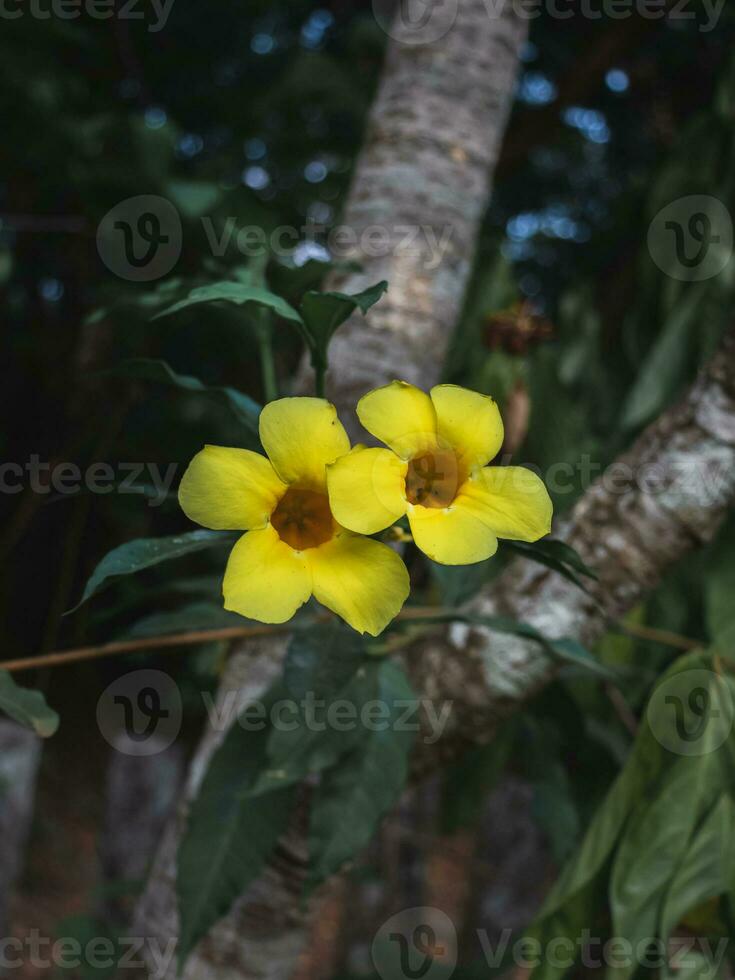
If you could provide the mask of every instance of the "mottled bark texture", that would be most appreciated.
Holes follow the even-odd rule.
[[[41,756],[41,740],[32,732],[11,721],[2,720],[0,724],[0,938],[8,935],[8,909],[12,891],[21,868],[32,817],[37,771]]]
[[[430,46],[391,44],[385,73],[345,213],[345,223],[359,233],[371,225],[425,227],[414,255],[397,240],[383,257],[360,254],[365,273],[331,280],[329,287],[352,290],[386,277],[391,290],[365,321],[359,316],[343,327],[333,343],[330,393],[347,422],[347,406],[368,389],[399,375],[425,387],[437,378],[449,333],[456,323],[506,114],[524,25],[515,20],[508,4],[504,17],[488,19],[483,0],[460,0],[458,21],[450,33]],[[655,586],[662,573],[694,546],[711,538],[735,495],[735,348],[732,338],[681,404],[648,429],[621,462],[640,479],[659,480],[647,493],[634,482],[620,493],[622,468],[588,490],[560,532],[601,575],[591,598],[559,576],[527,562],[516,562],[471,608],[482,613],[500,612],[528,621],[552,637],[573,636],[590,642],[604,630],[607,616],[620,616]],[[453,702],[446,734],[437,744],[420,746],[416,772],[432,770],[470,741],[490,740],[499,719],[553,678],[555,667],[537,645],[482,629],[456,626],[425,637],[402,655],[416,689],[423,697]],[[306,857],[301,826],[304,814],[297,811],[292,832],[280,845],[266,872],[194,952],[184,976],[223,980],[257,977],[280,980],[290,977],[307,928],[299,897]],[[138,910],[135,935],[154,937],[165,946],[177,933],[174,880],[176,847],[186,807],[169,829]],[[253,644],[233,658],[225,687],[250,697],[278,673],[284,648],[282,641]],[[209,731],[197,755],[187,791],[190,800],[220,736]],[[450,245],[438,265],[426,260],[427,227],[436,238],[448,228]]]
[[[503,614],[529,622],[551,638],[572,637],[591,643],[604,632],[610,619],[617,619],[652,591],[666,570],[693,549],[712,538],[735,499],[735,331],[730,334],[685,398],[648,428],[631,448],[586,492],[558,532],[600,576],[589,595],[555,573],[527,561],[517,561],[467,608],[482,614]],[[482,628],[457,625],[419,640],[402,657],[419,696],[452,704],[448,725],[437,744],[418,744],[415,776],[435,769],[468,744],[490,740],[499,721],[552,679],[557,668],[537,644]],[[185,974],[193,978],[206,966],[208,977],[288,977],[305,934],[305,918],[298,899],[306,856],[297,825],[263,877],[199,947]],[[136,935],[157,936],[165,942],[177,933],[173,881],[174,853],[179,826],[170,830],[140,908]],[[278,673],[284,648],[281,641],[257,644],[233,659],[224,689],[240,690],[239,698],[251,697]],[[219,736],[207,733],[189,786],[192,794]]]
[[[288,976],[302,948],[306,931],[305,914],[300,902],[306,868],[306,854],[304,842],[304,806],[299,806],[294,814],[292,828],[281,841],[267,871],[247,891],[190,956],[183,976],[185,980],[232,980],[236,978],[253,977],[275,980]],[[175,888],[176,854],[190,802],[196,795],[210,759],[222,740],[225,731],[245,704],[262,696],[280,674],[287,640],[280,637],[252,642],[231,657],[219,690],[213,718],[226,719],[227,724],[208,725],[191,767],[183,800],[175,817],[166,829],[146,889],[137,907],[132,936],[149,938],[147,957],[156,943],[158,949],[166,951],[179,934]],[[158,963],[152,957],[148,959],[149,976],[161,979]],[[175,961],[171,961],[165,976],[174,980],[176,973]]]
[[[368,390],[399,377],[426,388],[438,380],[448,342],[459,316],[475,252],[478,228],[486,208],[515,83],[519,49],[527,34],[528,21],[517,17],[509,3],[496,16],[482,0],[458,0],[456,20],[445,36],[431,44],[414,44],[413,30],[396,19],[380,86],[370,114],[364,146],[357,163],[336,246],[338,258],[355,258],[362,267],[361,273],[334,273],[326,287],[352,293],[385,278],[390,289],[365,319],[359,312],[338,331],[331,344],[327,391],[349,429],[355,432],[354,403]],[[305,363],[300,380],[300,390],[311,392],[310,372]]]
[[[735,330],[730,330],[718,352],[682,401],[649,426],[635,443],[586,492],[554,534],[572,545],[600,579],[588,583],[589,595],[555,573],[529,561],[517,561],[467,608],[483,615],[502,614],[528,622],[550,638],[573,637],[591,645],[605,631],[610,620],[618,620],[654,589],[664,573],[694,548],[712,539],[735,500]],[[415,687],[425,697],[453,702],[448,725],[440,742],[417,755],[417,769],[435,768],[441,756],[454,755],[461,743],[489,741],[499,721],[554,677],[556,666],[536,644],[485,629],[456,625],[405,653],[405,663]]]
[[[381,84],[342,220],[357,243],[352,254],[363,265],[362,273],[333,277],[327,288],[354,291],[385,278],[391,289],[366,320],[358,315],[341,328],[331,347],[329,392],[349,426],[348,409],[364,391],[392,379],[396,374],[424,385],[437,380],[449,337],[457,321],[475,251],[478,227],[488,200],[491,179],[512,98],[521,44],[526,35],[527,21],[517,18],[509,4],[501,16],[490,17],[482,0],[458,0],[456,21],[445,35],[432,43],[415,45],[399,23],[394,28]],[[225,980],[250,977],[285,978],[291,974],[308,929],[299,899],[306,855],[296,813],[294,831],[282,844],[264,876],[200,945],[190,960],[184,976]],[[186,808],[185,803],[176,822],[168,829],[136,916],[135,935],[154,937],[165,945],[178,932],[174,882],[175,853]],[[234,657],[221,696],[247,681],[251,697],[257,669],[275,676],[284,647],[275,643],[266,654],[261,643]],[[219,737],[210,730],[196,756],[186,798],[191,799]],[[307,383],[307,370],[302,372],[301,387]]]
[[[142,756],[136,753],[137,745],[122,731],[115,737],[112,747],[113,751],[107,773],[105,818],[99,846],[102,878],[100,913],[104,921],[127,926],[132,911],[130,897],[120,891],[119,884],[144,882],[165,826],[178,800],[185,772],[184,748],[178,744],[168,745],[161,740],[156,751],[151,751],[158,736],[153,736],[146,744],[149,754]]]

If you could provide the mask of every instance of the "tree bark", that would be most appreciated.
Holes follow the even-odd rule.
[[[334,277],[328,286],[351,291],[386,277],[391,290],[366,320],[356,316],[337,334],[332,347],[329,393],[349,426],[346,408],[368,389],[400,376],[425,387],[436,379],[450,332],[456,323],[472,259],[478,223],[488,198],[489,174],[497,156],[524,27],[511,13],[490,21],[483,0],[461,0],[458,22],[444,39],[420,48],[393,43],[345,213],[345,223],[359,233],[376,224],[398,236],[397,225],[450,229],[450,244],[442,262],[432,268],[425,244],[412,254],[394,237],[389,256],[360,256],[365,270],[359,275]],[[666,570],[692,548],[714,536],[727,507],[735,501],[735,343],[732,336],[683,402],[650,427],[619,462],[635,471],[656,468],[660,475],[659,492],[646,492],[634,484],[621,494],[610,483],[614,468],[585,494],[559,532],[601,576],[589,596],[559,576],[526,562],[517,562],[469,607],[482,614],[500,613],[528,621],[550,637],[574,637],[590,643],[606,629],[608,617],[619,617],[653,588]],[[448,729],[438,744],[419,747],[416,775],[434,769],[470,742],[490,740],[499,720],[551,680],[557,668],[538,645],[484,629],[457,625],[419,640],[401,655],[420,697],[452,703]],[[293,827],[263,875],[199,946],[186,966],[185,979],[205,975],[212,980],[257,977],[288,978],[307,930],[299,895],[306,861],[300,813],[296,813]],[[138,910],[135,935],[167,939],[177,934],[174,888],[175,852],[186,807],[170,827]],[[247,684],[250,696],[278,673],[284,648],[282,640],[250,646],[232,659],[225,688]],[[219,737],[208,731],[196,758],[187,791],[191,799]]]
[[[632,447],[583,495],[559,533],[600,576],[587,593],[553,572],[519,559],[491,587],[466,607],[482,615],[501,614],[526,621],[551,638],[571,637],[591,643],[654,588],[663,574],[692,549],[712,539],[735,499],[735,334],[733,330],[685,398],[649,427]],[[470,743],[488,742],[500,721],[554,678],[558,666],[537,644],[484,628],[456,625],[419,640],[401,656],[419,697],[452,704],[447,728],[436,744],[418,744],[414,770],[415,779],[445,763]],[[287,978],[305,935],[306,921],[299,899],[306,858],[303,840],[297,825],[264,876],[198,948],[185,972],[186,979],[205,973],[212,978],[258,977]],[[139,909],[137,935],[165,937],[176,935],[176,914],[173,884],[175,849],[180,826],[170,830]],[[253,686],[277,677],[284,649],[284,640],[259,645],[255,661],[251,651],[233,658],[225,687],[253,697]],[[208,732],[196,760],[188,794],[192,796],[219,737]]]
[[[402,377],[424,385],[437,379],[451,332],[457,322],[474,255],[479,224],[488,202],[492,176],[511,103],[520,47],[527,33],[527,22],[517,17],[510,4],[500,17],[490,18],[483,0],[459,0],[456,21],[445,36],[432,43],[415,45],[398,22],[393,30],[382,79],[342,221],[358,240],[353,255],[363,266],[361,274],[333,276],[327,288],[353,292],[384,278],[390,282],[389,294],[372,310],[369,322],[357,315],[341,328],[331,345],[328,390],[346,425],[356,430],[351,408],[364,391],[393,379],[399,364]],[[306,856],[297,813],[292,834],[281,843],[271,867],[191,955],[184,978],[206,975],[211,980],[254,977],[285,978],[291,973],[308,930],[300,895]],[[134,935],[157,938],[163,944],[178,934],[175,895],[175,854],[186,809],[186,804],[166,833],[145,892],[138,905]],[[220,696],[247,680],[251,687],[257,663],[276,676],[284,644],[267,644],[269,652],[254,655],[266,645],[257,644],[234,657]],[[186,796],[193,797],[219,737],[208,731],[195,758]],[[370,228],[379,227],[382,240],[379,255],[370,255]],[[304,366],[299,385],[306,387],[309,371]]]
[[[528,22],[516,16],[510,3],[498,16],[491,17],[483,0],[459,0],[456,20],[445,36],[431,44],[414,45],[411,30],[396,19],[380,86],[369,118],[365,143],[357,163],[341,224],[345,240],[352,242],[337,257],[356,260],[363,267],[359,273],[335,273],[325,288],[353,293],[384,279],[390,288],[366,319],[358,313],[339,329],[330,346],[327,392],[349,430],[357,432],[354,404],[366,391],[400,377],[424,388],[438,380],[447,346],[459,316],[475,254],[478,229],[489,200],[493,173],[505,130],[517,73],[519,50],[527,34]],[[311,392],[311,372],[305,361],[299,381],[299,390]]]
[[[0,724],[0,937],[8,935],[9,904],[13,888],[22,865],[23,856],[32,818],[37,772],[41,756],[41,739],[32,732],[12,721],[2,720]]]
[[[144,881],[171,813],[178,800],[185,771],[185,758],[182,746],[175,743],[169,747],[162,743],[159,751],[143,756],[135,754],[135,744],[122,731],[115,738],[107,775],[105,818],[99,845],[102,885],[99,910],[103,921],[117,925],[127,925],[132,911],[129,895],[119,894],[119,884]],[[105,885],[118,885],[114,890]],[[149,743],[158,738],[154,735]]]
[[[735,501],[735,332],[733,328],[683,400],[646,429],[629,451],[616,460],[579,500],[568,519],[555,530],[555,536],[571,544],[599,577],[584,591],[552,571],[525,560],[516,561],[466,608],[481,615],[505,615],[528,623],[550,638],[571,637],[590,645],[656,587],[662,576],[690,551],[712,539]],[[440,742],[416,754],[417,773],[455,754],[463,744],[489,741],[499,722],[553,678],[559,666],[535,643],[484,628],[456,625],[420,642],[402,655],[413,684],[422,697],[453,702],[448,724]]]
[[[306,870],[306,855],[303,837],[303,807],[297,807],[289,833],[282,839],[270,864],[261,878],[253,884],[189,957],[183,976],[187,980],[200,977],[216,980],[254,977],[277,980],[289,974],[302,948],[307,928],[305,912],[300,901]],[[175,884],[177,850],[191,800],[196,796],[210,759],[224,738],[224,731],[210,725],[206,730],[191,767],[183,799],[175,817],[167,827],[144,893],[137,907],[132,935],[147,938],[145,953],[150,977],[176,979],[176,960],[171,959],[163,976],[152,953],[154,945],[163,952],[180,932]],[[288,640],[282,636],[250,642],[230,659],[218,693],[216,711],[219,717],[225,710],[229,727],[245,704],[261,697],[280,675]]]

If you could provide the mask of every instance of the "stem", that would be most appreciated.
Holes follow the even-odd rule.
[[[282,626],[265,625],[221,628],[118,641],[105,644],[49,653],[45,655],[0,662],[0,670],[15,672],[31,668],[62,665],[148,649],[194,645],[198,643],[289,633],[294,626],[287,624]],[[693,649],[703,646],[701,642],[666,631],[642,626],[629,627],[618,624],[620,630],[681,649]],[[429,621],[433,619],[443,619],[456,614],[457,610],[447,608],[410,606],[403,609],[395,619],[401,621]],[[316,618],[315,622],[324,621],[330,617],[326,614]]]
[[[56,666],[95,659],[148,649],[192,645],[202,642],[209,642],[267,635],[289,632],[292,627],[264,626],[234,627],[204,630],[154,637],[117,641],[105,644],[55,652],[49,654],[4,662],[0,662],[0,670],[15,672],[31,668]]]
[[[316,396],[320,398],[325,398],[325,382],[327,363],[320,358],[315,360],[314,364],[315,372],[315,384]]]
[[[257,334],[263,387],[266,403],[278,399],[278,385],[273,351],[271,325],[268,311],[262,308],[258,313]]]
[[[707,645],[704,641],[691,638],[669,631],[634,623],[619,623],[618,631],[628,635],[686,651],[703,648]]]

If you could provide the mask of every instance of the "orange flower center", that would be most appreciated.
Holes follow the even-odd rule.
[[[406,477],[406,496],[409,502],[427,507],[442,508],[447,507],[454,499],[461,483],[457,456],[450,450],[440,450],[414,458],[409,462]]]
[[[288,489],[271,516],[271,523],[283,541],[295,549],[300,551],[315,547],[329,540],[334,534],[334,523],[326,494],[304,489]]]

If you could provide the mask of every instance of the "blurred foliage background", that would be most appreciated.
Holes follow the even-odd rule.
[[[175,0],[165,26],[155,32],[156,14],[141,4],[144,20],[39,19],[26,15],[3,23],[0,35],[0,104],[4,123],[0,177],[0,290],[3,308],[1,456],[9,461],[144,463],[182,467],[204,442],[249,446],[253,442],[227,409],[205,396],[107,371],[130,357],[163,358],[175,372],[264,399],[254,315],[237,307],[206,306],[153,322],[150,317],[197,285],[242,275],[246,262],[234,247],[215,258],[200,219],[208,215],[219,228],[232,215],[239,225],[329,227],[339,217],[387,43],[367,3],[349,0],[188,4]],[[721,275],[697,284],[672,280],[651,261],[646,242],[650,221],[666,203],[689,194],[712,194],[733,211],[735,184],[735,11],[727,5],[713,30],[701,31],[702,9],[694,3],[697,19],[534,19],[467,302],[445,367],[446,378],[494,394],[514,420],[514,458],[544,467],[566,461],[574,466],[573,489],[554,500],[562,513],[585,487],[580,458],[603,466],[684,389],[731,319],[735,283],[732,261]],[[449,880],[465,874],[474,901],[499,878],[498,867],[484,879],[473,841],[484,826],[483,806],[504,771],[521,781],[508,798],[531,813],[542,858],[524,871],[535,896],[576,848],[594,812],[629,755],[636,723],[655,678],[678,656],[669,646],[610,634],[599,652],[605,661],[630,670],[622,708],[602,683],[570,670],[511,725],[501,741],[458,766],[419,808],[429,842],[426,867]],[[212,623],[223,557],[211,551],[131,577],[67,618],[93,568],[109,549],[127,540],[189,529],[176,504],[175,488],[158,507],[143,494],[3,493],[2,600],[5,658],[123,636],[163,612],[177,625]],[[99,693],[126,665],[110,662],[31,677],[62,715],[62,730],[46,751],[33,851],[18,915],[40,915],[51,929],[70,914],[90,915],[107,749],[95,729],[94,706]],[[126,197],[149,193],[170,198],[184,221],[184,253],[170,276],[155,285],[119,280],[104,267],[96,248],[96,226],[109,209]],[[732,520],[715,545],[678,568],[633,619],[708,644],[729,622],[735,558]],[[270,262],[270,286],[291,301],[320,283],[330,260],[322,233],[304,237],[291,258]],[[188,693],[186,734],[193,741],[203,721],[198,691],[215,685],[224,650],[217,645],[166,657],[165,664]],[[458,572],[416,571],[428,599],[462,599],[501,566]],[[280,323],[272,336],[282,392],[301,355],[298,337]],[[437,840],[450,833],[469,849],[461,867],[437,872]],[[343,938],[334,970],[347,974],[364,972],[359,946]],[[356,873],[355,893],[389,874],[379,854]],[[726,932],[730,909],[716,904],[705,916],[704,935]],[[516,889],[506,902],[534,914],[534,902]],[[419,860],[400,848],[404,868]],[[610,914],[603,895],[595,915]]]

